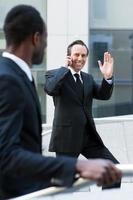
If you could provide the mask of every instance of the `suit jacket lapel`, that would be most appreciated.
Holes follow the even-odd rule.
[[[28,78],[24,71],[22,70],[21,69],[15,62],[10,59],[6,58],[9,63],[10,61],[11,65],[13,65],[12,69],[14,70],[16,74],[22,78],[22,81],[24,81],[28,88],[30,92],[36,103],[37,108],[38,112],[38,115],[41,116],[41,112],[40,105],[38,98],[38,96],[36,90],[33,86],[32,83]]]
[[[88,81],[87,77],[85,73],[81,72],[81,76],[83,81],[84,91],[84,102],[87,96],[88,90],[87,84],[88,86]]]
[[[29,89],[29,90],[31,93],[33,98],[34,98],[36,105],[38,115],[38,119],[40,123],[40,126],[42,124],[41,113],[40,103],[39,100],[38,96],[34,83],[31,82],[28,78],[24,72],[22,76],[23,76],[23,79],[25,83]]]
[[[34,84],[34,83],[31,82],[25,74],[24,73],[23,78],[25,82],[25,83],[29,89],[36,103],[37,107],[39,111],[40,114],[41,112],[40,105],[37,93],[36,88]]]

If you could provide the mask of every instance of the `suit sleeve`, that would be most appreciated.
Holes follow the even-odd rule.
[[[61,67],[61,68],[53,70],[50,70],[46,72],[45,77],[44,89],[47,94],[53,96],[55,96],[60,95],[61,89],[61,87],[65,79],[65,77],[69,71],[69,69],[65,67]]]
[[[93,78],[92,77],[93,81],[93,97],[96,99],[103,100],[107,100],[111,97],[113,89],[113,82],[112,80],[112,84],[109,84],[104,78],[102,81],[101,85],[99,85],[95,82]]]
[[[51,182],[52,179],[52,184],[56,184],[66,186],[72,185],[76,171],[75,170],[76,159],[74,159],[67,157],[61,157],[55,158],[42,156],[41,154],[30,151],[23,147],[21,143],[21,138],[23,137],[24,125],[23,113],[24,111],[25,101],[24,94],[22,89],[16,80],[12,78],[3,76],[4,77],[0,77],[0,163],[1,173],[5,176],[22,177],[31,180],[43,181],[47,181]]]

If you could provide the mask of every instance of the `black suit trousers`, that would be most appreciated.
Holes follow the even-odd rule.
[[[90,159],[95,159],[99,158],[102,159],[106,159],[110,160],[115,164],[119,164],[119,162],[113,155],[109,150],[107,147],[102,145],[98,142],[96,137],[90,133],[88,135],[88,129],[86,128],[84,132],[84,139],[82,148],[80,153],[68,152],[70,153],[58,153],[55,155],[59,156],[57,155],[62,155],[74,157],[78,157],[79,155],[80,154],[84,156],[85,158]],[[119,188],[121,185],[121,181],[119,182],[107,187],[103,187],[102,189],[106,189]]]

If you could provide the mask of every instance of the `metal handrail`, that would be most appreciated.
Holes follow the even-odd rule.
[[[128,177],[133,176],[133,164],[117,164],[116,167],[120,170],[121,170],[123,178],[124,177]]]
[[[51,134],[52,130],[51,128],[50,130],[44,131],[42,132],[42,136],[46,135]]]
[[[52,187],[40,190],[23,196],[12,199],[13,200],[28,200],[34,198],[49,196],[51,196],[61,193],[71,193],[77,190],[87,186],[91,186],[91,185],[95,184],[95,182],[87,180],[80,178],[79,180],[74,183],[72,187],[68,188],[64,187]],[[128,177],[133,176],[133,164],[117,164],[116,167],[121,170],[122,174],[122,177]]]
[[[66,187],[51,187],[37,191],[26,195],[19,197],[11,199],[14,200],[31,200],[33,198],[40,197],[51,196],[63,193],[63,194],[66,193],[71,193],[77,190],[87,186],[92,186],[90,185],[94,184],[94,182],[87,180],[85,180],[81,178],[76,182],[74,183],[72,187],[68,188]]]

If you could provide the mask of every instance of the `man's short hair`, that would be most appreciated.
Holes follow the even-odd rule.
[[[75,45],[81,45],[86,47],[87,51],[87,57],[89,53],[89,50],[86,44],[81,40],[76,40],[74,41],[70,44],[69,45],[67,48],[67,54],[68,56],[71,55],[71,48]]]
[[[29,36],[35,33],[35,32],[39,32],[41,34],[45,31],[46,27],[44,22],[38,11],[33,7],[29,5],[18,5],[14,7],[8,12],[8,13],[5,19],[4,25],[3,29],[4,29],[7,45],[14,44],[14,45],[18,45],[23,41]]]

